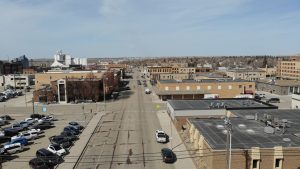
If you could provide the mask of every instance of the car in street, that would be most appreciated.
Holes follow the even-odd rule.
[[[151,90],[147,88],[145,90],[145,94],[151,94]]]
[[[66,154],[68,152],[58,144],[50,144],[47,149],[48,150],[52,152],[53,154],[57,154],[58,156],[62,156]]]
[[[64,148],[69,148],[73,144],[71,140],[63,136],[53,136],[49,138],[49,141],[53,144],[57,144]]]
[[[14,143],[5,145],[4,146],[1,150],[1,154],[12,154],[17,153],[23,151],[23,149],[24,149],[22,144],[20,143]]]
[[[280,99],[278,98],[271,98],[267,100],[266,103],[280,103]]]
[[[156,142],[157,141],[159,143],[166,143],[167,141],[167,136],[165,132],[163,130],[159,129],[155,131]]]
[[[59,156],[44,148],[37,150],[36,153],[36,157],[43,160],[44,161],[49,165],[52,166],[54,166],[58,164],[62,161],[62,158]]]
[[[44,160],[40,158],[34,158],[29,161],[29,165],[31,169],[53,169],[53,167]]]
[[[70,124],[69,125],[74,127],[79,130],[82,130],[84,127],[77,122],[73,121],[68,123]]]
[[[171,149],[167,148],[162,148],[161,151],[161,155],[163,159],[163,162],[168,163],[173,163],[177,160],[176,155]]]

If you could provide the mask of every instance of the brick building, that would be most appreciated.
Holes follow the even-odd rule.
[[[232,78],[235,79],[240,79],[254,81],[264,79],[266,78],[266,71],[258,69],[253,70],[251,69],[235,69],[231,70],[228,70],[226,73],[227,76]]]
[[[282,60],[277,62],[277,68],[276,77],[280,79],[300,79],[300,57],[292,57],[287,60]]]
[[[204,98],[204,94],[217,94],[221,98],[233,98],[241,94],[249,93],[254,94],[255,92],[255,82],[251,82],[243,80],[224,80],[204,79],[199,81],[191,80],[184,80],[180,81],[172,80],[161,80],[157,82],[156,90],[156,94],[158,95],[160,99],[164,100],[171,99],[180,100],[185,99],[189,100],[200,99]]]
[[[300,127],[300,110],[273,110],[257,109],[255,110],[232,110],[229,112],[232,129],[232,142],[231,169],[298,169],[300,166],[300,137],[299,133]],[[205,118],[201,119],[189,118],[186,133],[189,140],[188,145],[193,151],[190,152],[199,168],[216,169],[222,169],[227,167],[226,160],[227,131],[224,123],[224,119],[218,118]]]

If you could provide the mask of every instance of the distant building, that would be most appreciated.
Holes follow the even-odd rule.
[[[266,72],[262,70],[256,69],[257,70],[247,69],[231,69],[233,70],[228,70],[226,73],[226,75],[234,79],[241,79],[246,80],[255,81],[263,79],[267,78],[266,77]]]
[[[277,62],[277,68],[276,77],[280,79],[295,79],[299,80],[300,78],[300,57],[292,57],[288,60],[282,60]]]
[[[272,68],[267,67],[265,68],[259,68],[257,69],[262,70],[266,72],[266,77],[275,77],[276,75],[276,71],[277,71],[276,67],[270,67]]]
[[[15,73],[22,74],[23,70],[23,66],[21,62],[17,61],[19,62],[15,62],[11,63],[10,62],[0,61],[0,74],[4,75],[13,74]]]
[[[180,81],[172,80],[161,80],[157,82],[156,91],[155,91],[159,98],[163,100],[169,100],[167,99],[176,100],[196,100],[204,98],[205,94],[217,94],[221,98],[233,98],[239,95],[244,94],[255,94],[255,82],[251,82],[243,80],[224,80],[204,79],[199,81],[191,80],[184,80]]]
[[[299,93],[300,91],[300,80],[260,80],[256,82],[256,84],[257,90],[262,91],[264,91],[280,95],[290,95],[294,93]]]
[[[61,50],[57,52],[58,53],[54,55],[54,61],[52,65],[50,66],[53,67],[64,68],[68,68],[72,66],[72,65],[76,65],[87,66],[87,59],[85,58],[75,58],[70,55],[63,54]]]
[[[23,68],[28,68],[29,66],[29,59],[24,55],[21,56],[12,60],[12,63],[16,63],[20,62],[21,63]]]

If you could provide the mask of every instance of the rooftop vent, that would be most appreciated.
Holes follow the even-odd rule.
[[[219,129],[224,129],[224,126],[222,125],[217,125],[216,127]]]
[[[264,132],[268,134],[273,134],[275,131],[273,127],[267,126],[268,127],[264,127]]]
[[[238,127],[242,129],[245,129],[246,127],[246,125],[244,124],[239,124]]]
[[[251,115],[247,115],[244,117],[248,120],[255,120],[255,116]]]
[[[227,134],[228,131],[226,130],[222,130],[223,135],[224,134]]]
[[[283,138],[283,141],[286,142],[291,142],[291,139],[289,138]]]
[[[248,129],[246,130],[248,134],[255,134],[255,131],[252,129]]]

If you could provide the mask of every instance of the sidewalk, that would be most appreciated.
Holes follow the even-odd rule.
[[[169,135],[170,141],[170,142],[166,145],[174,151],[177,156],[177,161],[174,163],[175,169],[197,169],[190,155],[180,137],[168,114],[167,115],[166,111],[158,111],[157,114],[157,116],[160,122],[162,129]]]
[[[92,118],[86,127],[80,135],[80,139],[77,141],[75,143],[71,148],[69,151],[70,153],[66,156],[64,158],[65,161],[61,164],[56,167],[58,169],[73,169],[75,166],[80,157],[89,141],[92,135],[96,128],[98,123],[101,119],[105,112],[99,112]]]

